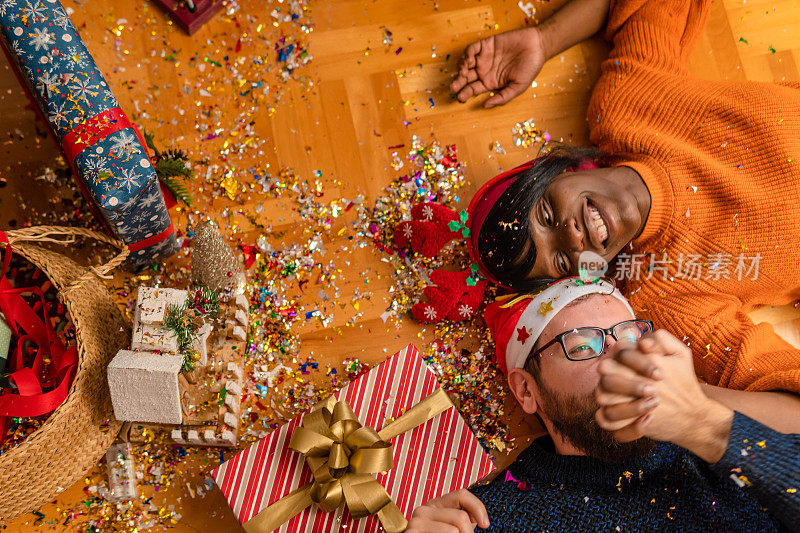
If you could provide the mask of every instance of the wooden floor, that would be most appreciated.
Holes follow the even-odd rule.
[[[218,184],[227,171],[247,187],[252,166],[276,174],[279,168],[291,167],[302,177],[320,171],[326,198],[364,196],[367,204],[398,174],[391,169],[393,146],[409,144],[412,135],[456,145],[470,183],[465,197],[498,171],[531,158],[533,150],[513,147],[511,131],[515,123],[532,118],[555,138],[586,144],[585,110],[608,45],[596,37],[547,62],[535,87],[507,106],[486,111],[478,101],[459,105],[448,98],[448,84],[463,48],[477,38],[524,25],[526,16],[514,1],[416,0],[342,0],[311,3],[310,66],[296,72],[288,84],[273,83],[267,95],[243,97],[238,94],[265,69],[276,69],[270,12],[284,3],[247,0],[235,16],[220,15],[191,39],[172,26],[149,2],[64,2],[81,34],[125,110],[166,145],[185,150],[212,170],[197,192],[200,210],[224,225],[233,241],[251,242],[258,229],[251,218],[223,215],[226,207],[253,214],[256,223],[288,231],[297,222],[281,203],[245,191],[235,202],[221,194]],[[800,80],[800,3],[795,0],[713,0],[708,26],[690,60],[691,71],[701,77],[717,80]],[[57,166],[58,151],[34,116],[2,58],[0,62],[0,201],[0,228],[68,220],[63,195],[34,178]],[[392,271],[368,250],[354,250],[340,275],[343,281],[341,304],[349,302],[365,271],[370,273],[372,298],[361,305],[355,327],[343,327],[356,313],[351,308],[337,316],[329,329],[310,325],[301,335],[303,351],[316,353],[319,360],[335,363],[350,355],[374,364],[411,341],[420,344],[430,341],[430,332],[407,321],[399,331],[381,321]],[[169,502],[184,516],[177,530],[232,531],[239,529],[218,492],[205,499],[188,497],[185,490],[172,490]],[[793,308],[760,309],[753,317],[772,322],[780,333],[800,348],[800,314]],[[42,510],[49,519],[83,501],[82,481]],[[53,526],[32,527],[33,514],[9,524],[7,531],[53,530]],[[209,465],[188,463],[184,479],[196,485]],[[540,21],[564,1],[533,2]],[[236,146],[249,127],[258,141],[222,156],[227,146]],[[185,227],[193,213],[175,211],[176,227]],[[489,148],[494,142],[505,148],[504,155]],[[205,142],[207,134],[218,129],[218,138]],[[392,33],[392,44],[383,44],[387,29]],[[252,59],[261,56],[264,64],[253,67]],[[198,124],[211,124],[210,130],[198,131]],[[331,251],[347,243],[330,244]]]

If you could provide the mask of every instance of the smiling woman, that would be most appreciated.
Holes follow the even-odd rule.
[[[656,322],[691,346],[699,376],[711,385],[742,390],[800,392],[800,352],[777,335],[768,324],[755,324],[746,314],[762,305],[787,305],[800,299],[800,215],[800,141],[800,80],[771,83],[706,81],[687,72],[688,58],[711,11],[712,0],[572,0],[540,26],[488,37],[467,47],[452,88],[463,101],[487,89],[503,96],[501,104],[516,96],[519,83],[527,87],[540,66],[538,55],[525,52],[524,35],[542,34],[527,45],[542,44],[547,58],[605,23],[604,36],[614,44],[591,96],[587,118],[591,141],[601,152],[564,146],[487,182],[470,202],[471,254],[482,276],[507,288],[530,291],[555,278],[579,273],[585,259],[609,263],[637,314]]]
[[[577,274],[580,254],[591,251],[609,262],[633,239],[642,231],[650,206],[650,197],[646,186],[637,173],[628,167],[598,168],[597,163],[602,164],[603,154],[595,149],[559,145],[512,176],[492,180],[475,196],[497,199],[473,236],[473,244],[485,268],[502,284],[515,289],[526,290],[541,286],[552,279]]]

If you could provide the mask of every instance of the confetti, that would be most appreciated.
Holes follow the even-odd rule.
[[[190,51],[175,47],[157,19],[148,16],[148,3],[141,4],[142,15],[135,22],[151,42],[153,79],[165,82],[144,89],[123,72],[143,58],[125,54],[126,44],[140,37],[126,22],[91,21],[111,27],[120,70],[112,81],[128,88],[139,123],[187,135],[172,142],[193,152],[197,179],[191,186],[198,203],[193,210],[179,209],[172,221],[187,247],[174,260],[112,282],[115,295],[130,316],[134,286],[186,286],[188,247],[200,218],[213,218],[230,238],[228,243],[248,268],[249,332],[239,446],[251,444],[370,368],[355,352],[336,366],[327,365],[302,342],[301,333],[324,327],[333,333],[325,342],[337,343],[336,334],[346,328],[363,327],[359,320],[366,306],[380,304],[379,328],[395,328],[420,296],[430,271],[445,264],[471,269],[477,280],[477,270],[462,245],[455,243],[446,256],[435,260],[396,252],[392,234],[395,223],[409,216],[411,204],[428,200],[455,207],[460,201],[466,177],[455,146],[415,138],[388,148],[392,168],[398,175],[370,206],[361,196],[342,198],[341,187],[325,168],[305,174],[259,161],[271,148],[270,140],[259,136],[259,121],[267,121],[279,106],[294,106],[315,86],[307,68],[313,60],[307,44],[314,27],[308,1],[278,2],[267,15],[244,11],[232,0],[208,28],[224,28]],[[200,497],[214,485],[198,474],[226,459],[221,450],[178,446],[163,432],[146,430],[131,452],[136,471],[137,496],[122,507],[112,503],[105,461],[84,475],[83,501],[74,508],[59,507],[37,517],[51,524],[83,531],[109,531],[121,524],[126,531],[170,528],[182,519],[175,502],[183,496]],[[424,357],[446,389],[457,400],[471,427],[485,447],[503,450],[511,445],[504,409],[508,392],[492,360],[493,347],[479,317],[472,322],[439,324],[434,331],[436,342],[426,347]],[[343,279],[342,272],[353,251],[367,251],[390,266],[389,295],[385,302],[371,293],[372,274],[364,273],[364,280]],[[40,180],[64,189],[70,212],[63,223],[87,228],[93,221],[64,164],[44,171]],[[156,104],[168,88],[182,100],[173,113],[166,113]],[[381,28],[386,52],[402,53],[389,29]],[[13,429],[23,438],[39,426],[18,419]],[[226,400],[229,391],[224,383],[217,383],[212,404]],[[275,225],[265,224],[262,214],[279,204],[287,213],[268,217]],[[74,337],[74,330],[68,325],[60,331]],[[285,229],[300,220],[295,234]],[[457,230],[464,233],[466,220],[461,220]]]
[[[534,4],[530,2],[524,3],[520,0],[519,0],[517,5],[523,12],[527,18],[533,17],[536,11]]]
[[[505,154],[506,152],[504,148],[501,145],[499,141],[493,141],[489,148],[492,152],[500,154]]]
[[[538,143],[546,144],[550,139],[550,135],[537,129],[535,125],[534,119],[531,118],[523,122],[517,123],[512,129],[513,140],[514,146],[526,148]]]
[[[440,267],[470,269],[477,280],[477,265],[473,265],[462,241],[448,252],[448,247],[436,257],[430,258],[395,250],[393,231],[398,222],[409,218],[412,206],[421,202],[433,202],[454,208],[461,198],[460,190],[465,184],[463,164],[459,162],[455,146],[442,147],[436,141],[426,144],[414,135],[406,160],[411,173],[401,175],[378,196],[371,212],[363,211],[361,236],[387,255],[395,270],[394,284],[389,290],[393,300],[381,318],[399,320],[420,298],[429,281],[429,273]],[[425,348],[423,356],[447,392],[457,400],[461,413],[481,443],[488,449],[505,450],[511,446],[510,433],[505,417],[504,401],[507,395],[503,377],[492,361],[493,346],[480,313],[475,313],[472,321],[463,323],[447,322],[435,324],[433,333],[436,341]],[[462,213],[456,223],[456,230],[465,231],[466,213]],[[493,299],[493,293],[487,290],[486,301]]]
[[[381,27],[381,28],[383,32],[383,38],[382,40],[384,45],[389,46],[392,44],[393,40],[393,35],[391,31],[384,27]]]

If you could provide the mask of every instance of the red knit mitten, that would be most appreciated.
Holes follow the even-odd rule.
[[[430,304],[434,306],[440,319],[444,319],[452,310],[456,304],[458,299],[454,293],[446,290],[434,285],[429,285],[424,289],[423,293]]]
[[[433,257],[451,240],[456,236],[446,225],[442,225],[434,222],[410,221],[406,221],[398,224],[395,229],[395,243],[398,248],[403,248],[410,242],[412,250],[426,257]]]
[[[475,286],[467,286],[466,290],[451,311],[448,313],[447,318],[454,321],[462,321],[469,320],[479,307],[483,300],[485,288],[487,284],[487,280],[482,280],[477,282]]]
[[[449,242],[459,235],[449,227],[450,222],[458,220],[458,214],[449,208],[433,203],[423,203],[415,205],[412,209],[412,216],[414,220],[401,222],[396,226],[394,234],[395,243],[398,248],[402,248],[410,243],[412,250],[427,257],[433,257]]]
[[[420,323],[436,323],[442,321],[444,318],[435,307],[434,305],[424,302],[419,302],[412,307],[411,312],[413,317]]]
[[[423,323],[433,323],[442,321],[446,318],[450,320],[461,321],[469,319],[480,306],[487,281],[483,280],[474,285],[470,285],[466,282],[472,273],[468,270],[452,272],[453,271],[435,270],[431,275],[431,281],[436,284],[425,288],[424,293],[429,301],[415,304],[411,311],[414,318]]]
[[[411,213],[413,220],[438,222],[447,225],[451,221],[458,219],[458,214],[453,210],[440,204],[432,203],[418,203],[412,207]]]

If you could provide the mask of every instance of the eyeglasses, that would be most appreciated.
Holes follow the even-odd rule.
[[[610,335],[617,341],[625,340],[635,342],[639,340],[645,334],[653,331],[653,324],[650,320],[634,319],[621,322],[612,327],[607,329],[596,327],[582,327],[558,334],[555,338],[528,356],[537,356],[545,350],[556,343],[560,343],[567,358],[572,361],[580,361],[592,359],[600,356],[605,348],[605,335]]]

